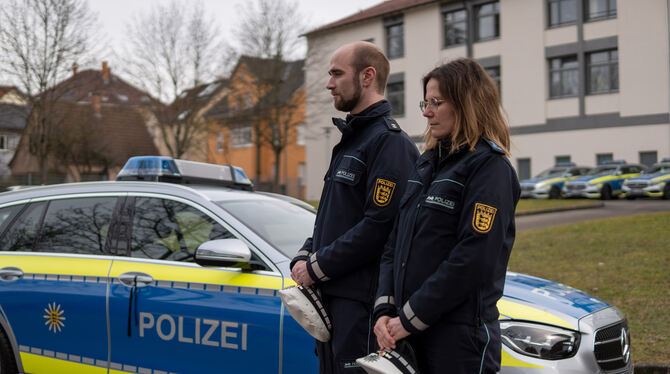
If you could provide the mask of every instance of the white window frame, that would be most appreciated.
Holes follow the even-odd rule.
[[[231,135],[231,148],[241,148],[250,147],[252,144],[252,130],[251,126],[241,126],[230,129]]]

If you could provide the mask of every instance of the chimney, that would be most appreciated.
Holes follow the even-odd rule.
[[[76,75],[78,71],[78,66],[77,62],[73,62],[72,65],[73,76],[74,75]]]
[[[95,116],[99,118],[101,115],[101,96],[97,94],[94,94],[92,98],[92,102],[94,113]]]
[[[108,62],[107,61],[103,61],[102,64],[102,75],[104,83],[106,84],[109,82],[110,74],[110,70],[108,66]]]

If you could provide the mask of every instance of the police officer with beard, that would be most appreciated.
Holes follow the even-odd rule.
[[[291,263],[292,277],[299,284],[320,289],[323,304],[331,318],[333,329],[330,342],[316,342],[320,373],[363,373],[356,363],[356,359],[376,350],[375,338],[372,332],[372,311],[381,254],[397,212],[399,200],[404,192],[407,178],[418,156],[415,145],[390,116],[391,106],[383,95],[390,68],[388,60],[376,45],[365,42],[355,42],[341,47],[332,56],[328,72],[330,77],[326,87],[332,93],[335,108],[343,112],[349,112],[345,120],[333,118],[333,122],[342,134],[340,142],[334,147],[329,167],[326,173],[313,235],[305,243]]]

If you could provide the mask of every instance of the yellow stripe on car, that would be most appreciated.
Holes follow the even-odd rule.
[[[124,273],[129,272],[142,272],[148,274],[156,280],[160,280],[181,282],[227,285],[257,288],[273,289],[277,290],[282,288],[282,278],[278,276],[256,274],[222,270],[218,268],[206,268],[185,266],[181,267],[166,265],[118,260],[115,260],[110,274],[110,278],[115,278]]]
[[[106,366],[107,362],[105,360],[105,368],[53,358],[46,357],[25,352],[21,352],[20,354],[24,372],[29,373],[54,373],[83,374],[94,374],[98,373],[102,374],[107,372]]]
[[[504,299],[500,299],[497,304],[502,319],[502,315],[504,315],[517,320],[527,320],[545,323],[565,327],[572,329],[577,329],[572,324],[554,315],[539,309],[529,306],[517,303]]]
[[[110,264],[110,259],[94,259],[90,258],[42,256],[25,254],[21,255],[0,255],[1,263],[11,266],[20,268],[24,273],[49,274],[63,274],[64,270],[70,275],[90,276],[107,277]]]
[[[513,357],[508,353],[504,350],[502,350],[501,359],[501,366],[508,367],[519,367],[538,368],[542,368],[544,367],[540,366],[524,362],[517,359]]]

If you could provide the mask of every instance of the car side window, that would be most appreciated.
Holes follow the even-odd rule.
[[[49,204],[35,250],[42,252],[53,252],[105,255],[105,245],[117,198],[113,197],[91,197],[89,198],[81,198],[52,200]]]
[[[193,262],[196,249],[202,243],[210,240],[234,238],[231,233],[211,218],[200,211],[186,204],[172,200],[165,199],[137,197],[135,201],[131,240],[131,257]]]
[[[0,238],[0,250],[5,251],[32,251],[39,231],[39,227],[43,214],[45,208],[47,204],[46,202],[40,202],[29,205],[7,230],[2,238]]]
[[[0,208],[0,237],[13,218],[24,205],[15,205],[7,207],[4,208]]]

